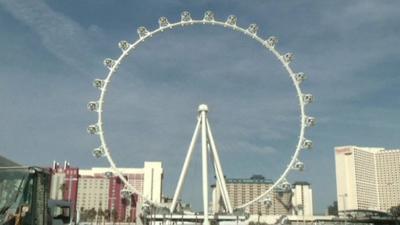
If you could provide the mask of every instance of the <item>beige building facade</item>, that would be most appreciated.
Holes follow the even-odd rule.
[[[86,175],[81,177],[80,177],[78,185],[78,194],[77,209],[90,209],[94,208],[96,211],[100,209],[104,209],[108,208],[109,200],[109,191],[110,181],[106,177],[100,176],[90,176]]]
[[[304,216],[313,216],[313,193],[311,187],[311,185],[307,182],[294,182],[292,186],[292,194],[293,192],[292,200],[292,204],[294,208],[293,213],[293,215]]]
[[[233,208],[235,208],[252,200],[259,196],[264,192],[270,188],[273,184],[272,180],[266,179],[259,175],[255,175],[250,178],[244,179],[226,179],[226,185],[230,201]],[[255,203],[246,208],[245,211],[252,215],[287,215],[291,214],[291,203],[292,191],[284,191],[282,192],[274,192],[269,196],[265,198],[270,201],[263,201]],[[218,212],[223,211],[223,203],[219,189],[213,186],[213,196],[212,207],[214,212]]]
[[[387,150],[383,148],[373,148],[352,146],[335,147],[336,180],[337,182],[337,198],[339,211],[360,209],[384,211],[388,211],[390,207],[400,204],[400,149],[394,150]]]
[[[100,208],[104,209],[109,206],[113,208],[114,200],[109,198],[119,197],[120,193],[113,193],[122,189],[114,184],[115,180],[110,181],[110,177],[106,177],[106,172],[110,172],[110,168],[99,168],[97,167],[86,170],[81,169],[79,172],[78,194],[77,209],[90,209],[95,208],[96,210]],[[162,162],[145,162],[143,168],[119,168],[119,171],[125,176],[128,181],[135,189],[139,191],[147,198],[155,202],[161,202],[163,175]],[[139,195],[138,204],[142,204],[143,200]]]

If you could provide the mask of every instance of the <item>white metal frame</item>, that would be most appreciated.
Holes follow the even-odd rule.
[[[300,109],[300,130],[299,139],[296,146],[296,149],[288,165],[281,175],[271,187],[259,196],[252,200],[235,208],[244,208],[256,202],[260,201],[283,182],[290,171],[294,169],[294,165],[299,162],[299,156],[301,149],[308,149],[312,147],[312,142],[304,138],[305,134],[305,128],[315,124],[315,118],[306,116],[305,109],[305,105],[313,101],[313,96],[310,94],[303,94],[300,84],[305,78],[304,73],[295,73],[289,65],[293,58],[293,53],[281,54],[275,47],[277,40],[274,36],[264,39],[257,35],[258,27],[254,24],[250,24],[248,28],[242,28],[236,24],[237,20],[235,16],[231,15],[226,21],[217,21],[211,11],[207,11],[203,19],[192,19],[189,12],[185,11],[181,13],[181,21],[171,23],[164,17],[159,18],[159,27],[153,31],[149,31],[144,27],[138,27],[139,38],[132,44],[125,41],[118,42],[123,53],[115,60],[109,59],[104,60],[104,64],[109,70],[107,77],[103,80],[95,80],[94,85],[100,89],[100,96],[97,102],[89,102],[88,107],[91,111],[96,111],[98,115],[97,123],[88,127],[88,132],[92,134],[97,134],[100,138],[100,147],[94,150],[95,157],[106,156],[112,170],[116,173],[132,192],[136,193],[141,196],[147,201],[151,202],[147,199],[127,181],[118,169],[112,157],[105,138],[103,126],[103,111],[105,96],[108,88],[111,82],[111,79],[116,72],[118,67],[129,54],[144,41],[159,33],[175,28],[196,25],[213,25],[218,26],[242,33],[259,43],[273,54],[283,66],[288,73],[296,90]],[[156,203],[152,202],[152,204],[159,205]]]
[[[208,217],[208,171],[208,151],[210,154],[214,165],[217,181],[217,186],[220,190],[225,207],[228,213],[232,214],[233,210],[228,194],[227,190],[224,176],[218,153],[208,120],[207,116],[208,110],[208,106],[203,104],[199,106],[198,111],[199,113],[198,120],[184,163],[178,182],[171,206],[170,207],[170,212],[174,212],[176,208],[178,199],[180,196],[181,192],[187,173],[189,165],[191,161],[194,149],[200,130],[201,134],[202,164],[203,204],[204,220],[203,224],[209,224]]]

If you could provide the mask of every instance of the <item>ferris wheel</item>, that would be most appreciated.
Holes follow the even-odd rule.
[[[306,78],[305,74],[301,72],[296,72],[289,66],[294,57],[292,53],[280,53],[276,48],[278,41],[277,37],[271,36],[265,39],[257,35],[259,28],[256,24],[250,24],[246,29],[238,25],[236,16],[232,15],[228,16],[225,21],[217,20],[212,11],[206,11],[202,19],[193,19],[188,11],[181,12],[181,21],[170,23],[166,17],[161,17],[158,21],[159,27],[151,31],[142,26],[137,29],[138,39],[131,43],[127,41],[120,41],[118,45],[122,52],[120,56],[116,59],[105,58],[104,64],[109,70],[105,79],[95,79],[93,85],[100,90],[99,100],[89,102],[87,106],[90,111],[96,112],[98,117],[96,123],[88,126],[87,131],[91,134],[98,135],[100,140],[100,147],[94,149],[93,154],[96,158],[105,157],[109,163],[112,170],[125,184],[127,188],[124,194],[134,193],[140,196],[145,200],[154,205],[159,205],[155,202],[152,202],[138,190],[133,187],[119,170],[111,155],[111,151],[107,144],[104,131],[103,122],[103,111],[105,104],[105,97],[113,76],[118,70],[119,65],[122,64],[128,55],[134,53],[134,50],[144,41],[150,39],[156,34],[171,30],[178,27],[184,27],[198,25],[212,25],[217,26],[241,33],[253,40],[259,43],[261,47],[272,53],[287,72],[291,81],[296,91],[299,104],[300,120],[300,125],[299,138],[290,160],[280,176],[266,191],[252,200],[234,208],[237,209],[243,209],[254,203],[262,201],[268,201],[270,193],[278,188],[287,190],[291,188],[290,184],[286,179],[288,175],[291,171],[302,171],[305,164],[298,159],[302,150],[312,149],[313,142],[305,138],[305,132],[307,128],[315,125],[315,118],[306,114],[306,105],[313,101],[313,95],[303,92],[300,85]],[[208,110],[205,105],[200,105],[199,110],[201,115]],[[175,209],[172,206],[171,213]],[[203,122],[208,125],[208,121]]]

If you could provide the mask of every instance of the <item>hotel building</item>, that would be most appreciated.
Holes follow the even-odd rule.
[[[271,194],[264,199],[269,199],[269,203],[262,201],[250,205],[246,210],[250,215],[292,215],[290,214],[299,215],[313,215],[312,191],[309,183],[303,182],[297,182],[292,185],[293,189],[287,190],[285,191],[277,189],[271,192]],[[248,179],[226,179],[226,184],[229,197],[233,208],[235,208],[252,200],[259,196],[273,185],[273,181],[265,178],[260,175],[255,175]],[[212,207],[214,212],[222,211],[223,203],[219,189],[213,184],[213,200]],[[293,209],[293,207],[299,207],[300,204],[302,208],[299,210]]]
[[[392,150],[387,150],[383,148],[373,148],[353,146],[335,147],[336,178],[337,184],[338,211],[363,209],[368,210],[388,211],[393,206],[400,205],[400,149]]]
[[[81,212],[93,209],[97,211],[114,210],[117,216],[116,221],[124,221],[135,222],[136,216],[141,208],[143,201],[142,197],[135,194],[128,201],[121,196],[121,192],[126,186],[117,175],[111,173],[111,176],[106,176],[106,172],[111,172],[110,168],[103,168],[81,169],[70,167],[69,163],[65,162],[62,168],[59,163],[53,162],[52,171],[50,198],[55,199],[71,201],[75,212]],[[162,162],[145,162],[143,168],[118,168],[128,182],[146,198],[155,202],[161,202],[163,175]]]
[[[119,177],[115,176],[107,177],[105,173],[110,172],[110,168],[93,168],[88,170],[80,170],[79,173],[78,197],[77,208],[82,210],[89,209],[116,210],[118,217],[118,221],[124,221],[128,220],[134,222],[143,201],[142,196],[133,195],[131,200],[128,202],[123,199],[120,192],[126,187]],[[154,202],[161,202],[163,174],[162,163],[160,162],[145,162],[143,168],[119,168],[119,170],[131,185],[137,190],[142,193],[144,197]]]

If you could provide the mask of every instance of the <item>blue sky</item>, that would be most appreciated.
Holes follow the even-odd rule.
[[[400,3],[396,1],[256,1],[206,1],[190,2],[173,0],[159,1],[12,1],[0,0],[0,147],[2,155],[27,165],[50,165],[53,160],[67,160],[80,167],[107,166],[106,161],[92,158],[91,150],[99,144],[98,139],[87,134],[85,128],[96,120],[96,116],[86,110],[86,102],[97,99],[99,93],[91,85],[93,79],[105,77],[107,71],[102,64],[104,57],[116,58],[121,53],[116,44],[121,40],[133,41],[137,39],[136,29],[140,26],[156,29],[158,17],[165,16],[171,21],[179,20],[181,11],[189,10],[194,18],[201,18],[206,10],[213,10],[218,19],[224,20],[230,13],[237,16],[239,25],[246,27],[251,23],[258,23],[261,37],[276,35],[279,39],[278,49],[282,52],[295,52],[295,59],[292,65],[295,71],[305,72],[309,78],[303,85],[303,90],[314,94],[316,101],[306,111],[318,119],[318,124],[306,134],[314,143],[314,150],[301,154],[301,159],[306,165],[306,172],[291,174],[290,181],[305,180],[313,185],[315,211],[321,213],[336,197],[335,169],[333,147],[343,145],[375,146],[399,149],[400,119],[400,101],[398,97],[400,51]],[[197,104],[206,103],[210,106],[209,118],[220,153],[224,170],[228,177],[247,177],[259,172],[268,178],[276,179],[290,159],[298,134],[298,110],[294,90],[287,75],[272,55],[252,40],[238,33],[214,27],[198,26],[166,32],[145,42],[127,59],[114,79],[106,99],[105,118],[106,136],[114,157],[119,165],[141,167],[144,160],[162,160],[165,168],[165,192],[171,196],[195,125]],[[194,160],[186,187],[184,198],[200,207],[200,160]]]

